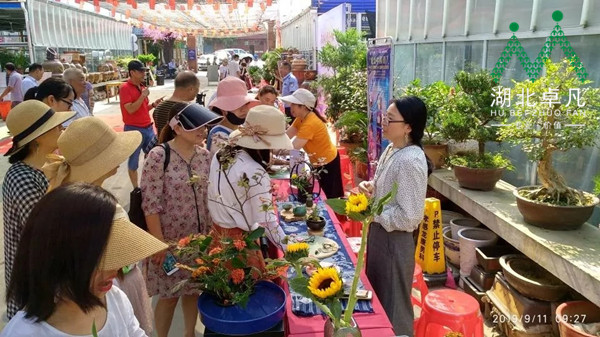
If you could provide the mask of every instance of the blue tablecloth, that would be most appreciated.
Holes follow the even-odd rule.
[[[324,230],[324,237],[334,240],[340,248],[333,256],[320,260],[332,263],[341,268],[341,274],[345,289],[350,289],[355,271],[355,267],[342,242],[340,237],[333,224],[330,215],[325,206],[324,202],[320,201],[317,204],[320,210],[320,215],[327,221]],[[295,292],[290,287],[290,292],[292,300],[292,312],[299,316],[312,316],[322,314],[321,310],[309,299]],[[307,227],[305,221],[286,222],[280,215],[280,223],[282,228],[287,235],[307,235]],[[355,312],[362,312],[373,313],[373,308],[370,300],[359,300],[355,306]],[[291,267],[288,272],[288,279],[295,277],[295,271]],[[345,309],[348,300],[342,300],[342,304]],[[360,279],[358,289],[364,289]],[[278,203],[278,208],[282,209],[283,203]]]

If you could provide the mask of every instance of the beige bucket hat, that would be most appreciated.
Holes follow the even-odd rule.
[[[292,149],[293,145],[286,133],[286,117],[275,107],[264,105],[259,105],[249,110],[246,118],[245,123],[231,133],[229,138],[237,145],[243,147],[251,149]]]
[[[22,149],[27,144],[70,119],[77,114],[73,111],[61,112],[56,112],[43,102],[36,100],[28,100],[19,104],[10,111],[6,120],[6,124],[10,132],[13,136],[12,140],[13,144],[5,156],[10,156]]]
[[[141,229],[130,221],[126,212],[118,203],[108,240],[100,265],[100,270],[115,270],[142,260],[163,250],[168,248],[168,245],[157,239],[152,235]]]
[[[61,135],[57,142],[61,155],[50,154],[42,169],[50,182],[49,191],[64,183],[73,182],[85,182],[92,183],[118,166],[128,158],[142,142],[141,132],[131,131],[116,133],[108,124],[96,117],[85,117],[73,121]]]

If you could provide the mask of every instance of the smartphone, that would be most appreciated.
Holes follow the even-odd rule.
[[[173,274],[179,270],[179,268],[175,266],[176,262],[177,262],[174,256],[171,252],[167,252],[165,258],[164,263],[163,261],[162,267],[166,274],[169,276]]]

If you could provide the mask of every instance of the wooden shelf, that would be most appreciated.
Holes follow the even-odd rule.
[[[452,171],[448,170],[437,170],[429,177],[429,185],[459,206],[520,251],[567,284],[596,305],[600,306],[600,230],[596,227],[586,223],[580,229],[572,231],[552,231],[525,224],[522,217],[517,208],[513,191],[515,187],[503,181],[499,182],[494,190],[487,192],[470,190],[459,187]]]

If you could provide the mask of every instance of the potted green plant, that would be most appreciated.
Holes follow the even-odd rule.
[[[317,80],[318,87],[322,87],[327,99],[328,108],[326,114],[330,120],[335,121],[346,111],[367,111],[366,92],[367,83],[366,68],[366,60],[367,48],[363,33],[353,29],[349,29],[345,32],[334,30],[335,44],[331,43],[327,43],[318,54],[319,61],[322,65],[331,69],[331,74],[318,75]]]
[[[156,60],[156,56],[150,53],[151,54],[142,54],[138,55],[138,60],[147,65],[152,65],[155,60]]]
[[[278,67],[279,63],[278,63],[281,59],[281,55],[284,50],[283,48],[276,48],[276,49],[266,52],[261,56],[261,60],[265,62],[263,66],[262,76],[265,81],[273,85],[274,85],[276,80],[278,76]]]
[[[460,186],[465,188],[488,191],[493,189],[502,176],[504,170],[512,168],[510,161],[499,153],[493,154],[485,152],[485,143],[489,141],[499,141],[497,127],[493,127],[493,123],[503,123],[506,118],[502,107],[493,106],[494,98],[493,93],[496,85],[489,73],[484,70],[474,72],[459,71],[455,76],[456,87],[451,89],[447,104],[440,106],[441,135],[447,139],[452,139],[458,142],[462,142],[471,139],[476,140],[478,144],[478,151],[474,154],[461,153],[449,158],[449,163],[453,166],[454,172]]]
[[[563,177],[553,168],[553,154],[558,151],[564,152],[570,149],[597,145],[597,135],[600,130],[599,89],[589,87],[590,81],[581,81],[577,76],[576,69],[568,58],[556,63],[549,60],[545,62],[546,74],[533,81],[516,82],[512,93],[514,98],[523,92],[527,92],[529,97],[527,104],[513,105],[516,121],[501,128],[500,132],[501,138],[516,145],[520,145],[530,160],[537,162],[537,174],[541,185],[520,187],[514,192],[519,210],[527,223],[544,228],[560,230],[579,228],[589,218],[599,201],[595,195],[568,187]]]
[[[320,216],[320,207],[317,205],[308,216],[306,220],[306,223],[309,230],[309,234],[316,235],[322,235],[322,231],[325,226],[326,222],[324,217]]]
[[[441,126],[440,113],[440,109],[447,103],[450,90],[450,86],[443,81],[439,81],[423,87],[420,79],[416,79],[403,89],[405,95],[409,95],[416,96],[423,100],[427,108],[427,123],[425,129],[425,135],[423,139],[423,144],[425,153],[432,161],[436,168],[440,168],[444,165],[448,155],[448,144],[442,139],[440,130]]]

